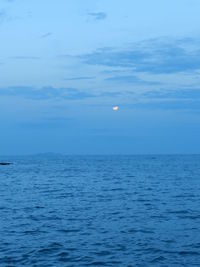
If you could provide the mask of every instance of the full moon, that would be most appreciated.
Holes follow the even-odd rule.
[[[116,111],[120,108],[118,106],[114,106],[113,109],[113,111]]]

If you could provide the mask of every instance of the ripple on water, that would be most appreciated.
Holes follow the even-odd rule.
[[[200,156],[81,156],[60,156],[51,158],[37,157],[13,157],[14,164],[0,169],[1,174],[0,187],[0,266],[43,266],[47,267],[68,266],[74,267],[89,266],[137,267],[144,266],[199,266],[200,260],[200,234],[199,230],[200,216],[200,182]]]

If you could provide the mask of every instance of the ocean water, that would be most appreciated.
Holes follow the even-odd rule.
[[[194,156],[58,156],[0,157],[0,161],[8,160],[14,163],[9,166],[0,166],[0,266],[35,266],[48,267],[67,266],[71,267],[94,266],[134,267],[139,266],[200,266],[200,156]]]

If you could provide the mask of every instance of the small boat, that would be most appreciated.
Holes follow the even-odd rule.
[[[11,165],[13,163],[5,162],[0,162],[0,165],[3,166],[7,165]]]

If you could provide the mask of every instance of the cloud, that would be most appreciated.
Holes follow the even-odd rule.
[[[103,20],[107,18],[107,14],[104,12],[91,12],[87,14],[89,15],[88,16],[92,18],[94,20],[98,21],[99,20]]]
[[[134,75],[115,75],[117,76],[113,76],[105,79],[105,81],[120,83],[128,83],[140,85],[156,85],[160,84],[159,82],[147,81],[141,79]]]
[[[144,61],[147,58],[148,54],[140,51],[129,51],[116,51],[115,49],[107,48],[102,48],[104,49],[100,49],[93,53],[80,56],[80,57],[83,61],[85,63],[93,65],[100,65],[112,67],[125,67],[127,68],[134,67],[136,63],[140,63]]]
[[[6,10],[2,9],[0,11],[0,23],[6,23],[11,22],[22,19],[22,17],[16,16],[11,15],[9,11],[10,10]],[[11,1],[6,1],[9,2],[13,2]]]
[[[4,21],[6,19],[7,15],[5,10],[0,10],[0,23]]]
[[[4,17],[5,15],[5,11],[1,10],[0,11],[0,17]]]
[[[14,87],[10,87],[0,88],[0,96],[3,97],[3,96],[8,97],[18,97],[26,99],[37,100],[69,100],[73,101],[78,100],[85,100],[89,98],[102,98],[106,97],[110,98],[117,97],[122,95],[122,93],[117,91],[113,92],[103,91],[95,92],[87,92],[79,89],[71,88],[57,88],[49,86],[47,87],[37,88],[26,86],[12,86]]]
[[[20,128],[29,129],[34,129],[32,130],[39,129],[53,129],[61,127],[68,127],[73,125],[75,120],[69,117],[60,117],[56,116],[54,117],[41,118],[38,120],[39,119],[31,121],[26,121],[19,123],[18,124]]]
[[[111,67],[118,67],[125,68],[131,70],[135,72],[145,72],[155,74],[166,74],[182,72],[194,71],[200,69],[200,51],[199,47],[200,41],[191,38],[187,38],[174,40],[170,40],[166,38],[167,39],[159,39],[149,40],[141,43],[133,44],[128,48],[124,49],[108,48],[103,48],[96,51],[92,53],[79,56],[84,63],[94,65],[101,65]]]
[[[50,33],[49,31],[48,33],[46,33],[40,36],[40,38],[46,38],[52,35],[51,31]]]
[[[172,101],[174,100],[156,101],[151,101],[134,103],[134,104],[128,106],[130,107],[138,109],[142,109],[161,110],[179,110],[196,111],[200,111],[200,99],[198,100],[180,100]]]
[[[200,110],[200,89],[186,89],[162,90],[154,90],[146,92],[137,93],[129,91],[121,92],[123,91],[102,91],[97,93],[87,92],[79,89],[71,88],[57,88],[49,86],[47,87],[37,88],[25,86],[14,86],[10,87],[0,88],[0,96],[21,98],[28,99],[36,101],[40,101],[53,100],[53,101],[62,100],[74,101],[79,100],[85,100],[91,98],[94,100],[98,98],[102,99],[106,98],[110,101],[114,99],[124,104],[119,105],[122,107],[129,108],[153,110],[186,110],[195,111]],[[95,100],[93,104],[97,103]]]
[[[71,88],[63,88],[45,87],[37,89],[33,87],[23,86],[13,86],[15,87],[0,88],[0,95],[3,96],[8,96],[23,97],[29,99],[37,100],[56,99],[76,100],[80,100],[92,97],[95,97],[95,95],[77,89]]]
[[[40,57],[34,56],[12,56],[14,57],[10,57],[10,59],[23,60],[36,60],[40,59]]]
[[[120,92],[115,91],[117,92],[104,92],[100,93],[100,95],[98,96],[105,97],[113,97],[111,98],[120,96],[123,94]]]
[[[95,77],[84,76],[83,77],[79,77],[65,78],[64,80],[70,81],[83,80],[89,80],[94,78]]]
[[[139,97],[135,98],[133,104],[130,104],[124,105],[129,108],[141,109],[162,110],[175,110],[200,111],[200,89],[184,89],[180,89],[162,90],[158,91],[156,90],[143,93],[141,93]],[[134,92],[127,92],[131,95],[129,96],[134,95],[135,96]]]
[[[147,92],[142,95],[149,99],[168,99],[181,100],[179,99],[186,100],[200,100],[200,89],[195,89],[189,88],[191,89],[187,89],[171,90],[153,91]]]

